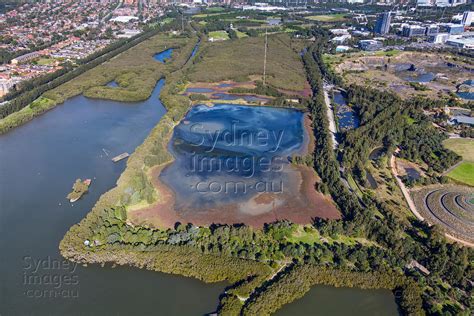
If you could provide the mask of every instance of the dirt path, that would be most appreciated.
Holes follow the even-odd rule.
[[[412,212],[417,218],[418,220],[423,221],[425,220],[417,210],[415,205],[410,195],[408,190],[402,181],[399,177],[399,175],[396,166],[395,156],[393,154],[390,159],[391,170],[396,180],[398,185],[400,188],[409,207]],[[399,152],[398,148],[395,152]]]
[[[275,272],[266,279],[266,282],[270,281],[274,278],[291,263],[287,261],[285,261]],[[254,294],[255,290],[255,288],[250,294],[249,296],[245,297],[237,296],[241,302],[244,302],[248,299]]]

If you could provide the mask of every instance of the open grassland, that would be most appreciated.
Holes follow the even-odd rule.
[[[463,160],[471,162],[474,162],[474,139],[466,138],[452,138],[444,141],[443,144],[445,147],[453,151],[459,155],[462,156]]]
[[[226,31],[220,30],[222,31],[213,31],[209,33],[209,38],[212,38],[216,40],[228,40],[229,38],[228,33]]]
[[[41,97],[22,109],[0,120],[0,131],[5,131],[22,124],[62,103],[72,97],[82,93],[89,97],[109,99],[119,101],[138,101],[148,99],[158,79],[168,72],[175,70],[185,63],[195,43],[184,37],[172,37],[162,34],[146,40],[106,62],[53,89],[46,92]],[[153,55],[170,47],[175,47],[172,57],[172,62],[163,64],[153,59]],[[108,82],[113,80],[117,81],[120,86],[115,88],[105,86]]]
[[[346,20],[345,15],[346,14],[332,14],[330,15],[320,15],[310,16],[304,17],[307,19],[312,21],[323,22],[341,22]]]
[[[474,139],[462,138],[454,138],[452,139],[448,139],[443,142],[443,145],[447,148],[462,156],[464,161],[454,169],[447,174],[447,176],[458,182],[474,186]]]
[[[448,178],[449,177],[458,182],[460,182],[474,187],[474,162],[470,162],[464,161],[466,162],[463,162],[453,170],[452,171],[448,173]]]
[[[350,245],[362,244],[365,245],[373,245],[377,246],[377,244],[364,238],[359,238],[342,235],[338,235],[330,237],[324,237],[320,235],[319,231],[310,225],[304,226],[296,226],[295,230],[290,234],[292,235],[285,237],[288,242],[297,244],[301,243],[309,245],[319,244],[326,243],[331,245],[335,243]]]
[[[251,76],[258,76],[261,81],[263,72],[264,50],[264,37],[250,37],[237,40],[213,43],[208,43],[203,47],[200,55],[192,69],[189,76],[190,81],[197,82],[215,82],[227,80],[242,81],[249,81]],[[304,90],[306,83],[305,74],[300,57],[295,49],[293,49],[292,41],[288,35],[283,34],[268,36],[267,73],[267,83],[278,88],[293,90]]]
[[[36,61],[36,63],[39,65],[50,65],[54,63],[55,63],[56,60],[51,58],[41,58]]]
[[[245,33],[237,30],[235,31],[236,33],[238,38],[244,38],[249,36]]]

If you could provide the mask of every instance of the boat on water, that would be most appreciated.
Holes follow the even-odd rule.
[[[81,180],[80,178],[75,180],[75,182],[72,189],[73,189],[68,195],[67,197],[71,203],[73,203],[79,200],[84,194],[88,192],[88,189],[92,181],[93,180],[89,179]]]

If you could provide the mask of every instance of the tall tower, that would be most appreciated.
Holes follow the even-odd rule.
[[[391,17],[391,11],[387,12],[385,12],[381,14],[378,16],[375,28],[375,33],[380,34],[386,34],[388,33],[390,29]]]

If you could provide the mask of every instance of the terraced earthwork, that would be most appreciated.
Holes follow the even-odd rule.
[[[414,201],[418,210],[428,222],[438,225],[449,234],[461,239],[474,243],[474,191],[471,187],[457,186],[430,186],[417,191],[413,191],[412,194]]]

